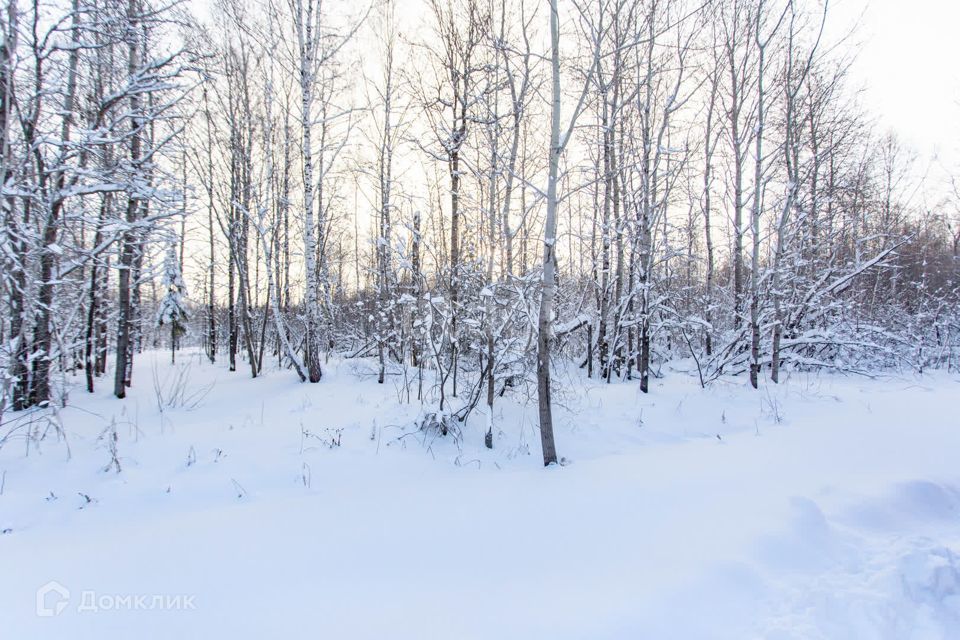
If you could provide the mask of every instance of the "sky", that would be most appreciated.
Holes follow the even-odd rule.
[[[881,129],[895,131],[918,155],[918,169],[928,172],[928,187],[935,190],[948,171],[960,173],[960,40],[955,33],[960,20],[960,4],[954,0],[830,0],[837,26],[859,24],[854,40],[859,50],[851,71],[853,83],[863,88],[863,102]]]

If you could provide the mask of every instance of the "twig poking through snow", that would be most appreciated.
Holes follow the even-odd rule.
[[[301,471],[301,477],[303,484],[306,488],[310,489],[312,484],[312,471],[309,465],[303,461]]]
[[[235,479],[231,478],[231,482],[232,482],[237,491],[237,498],[242,499],[246,497],[247,493],[243,486],[238,483]]]

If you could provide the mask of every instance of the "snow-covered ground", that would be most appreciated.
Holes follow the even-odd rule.
[[[274,371],[256,381],[184,354],[173,368],[161,352],[140,357],[130,398],[119,402],[103,391],[89,397],[78,388],[59,417],[67,440],[57,439],[52,424],[41,443],[28,441],[23,418],[0,449],[0,638],[375,638],[379,639],[700,638],[960,638],[960,377],[941,373],[914,378],[792,374],[784,384],[752,391],[742,379],[720,380],[704,391],[689,374],[667,371],[646,397],[631,383],[602,386],[574,371],[558,376],[557,441],[565,466],[541,468],[535,405],[500,399],[494,451],[482,447],[486,416],[475,414],[459,440],[415,431],[420,403],[407,404],[398,376],[379,386],[361,362],[331,362],[320,385],[299,384],[290,372]],[[168,398],[180,379],[199,394],[158,411],[154,379]],[[120,472],[111,464],[113,431]]]

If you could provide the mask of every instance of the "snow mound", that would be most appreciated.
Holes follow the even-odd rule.
[[[894,530],[902,528],[907,521],[916,526],[928,526],[960,519],[960,491],[953,487],[926,480],[914,480],[895,484],[885,495],[860,501],[848,507],[841,520],[849,524],[879,530]]]
[[[768,573],[778,577],[780,587],[769,589],[778,596],[770,601],[770,615],[757,626],[757,637],[781,640],[857,638],[867,640],[960,640],[960,559],[955,548],[937,541],[959,533],[957,518],[958,492],[949,486],[920,480],[897,483],[880,496],[840,510],[842,523],[831,521],[812,500],[794,499],[795,522],[788,532],[762,543],[760,556]],[[903,534],[915,531],[918,525],[937,534],[937,538]],[[785,579],[791,570],[795,574],[790,580]]]

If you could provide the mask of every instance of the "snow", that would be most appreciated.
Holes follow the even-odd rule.
[[[501,397],[495,411],[495,449],[482,447],[487,415],[475,413],[459,441],[415,430],[420,404],[398,404],[403,379],[396,375],[377,386],[372,362],[331,360],[317,385],[299,384],[289,371],[271,371],[255,381],[185,352],[172,367],[167,351],[138,356],[130,397],[118,402],[104,389],[91,397],[74,388],[70,406],[59,413],[70,448],[52,434],[28,445],[22,425],[0,447],[0,531],[0,618],[2,638],[324,638],[868,638],[960,638],[960,421],[955,410],[959,377],[943,373],[907,378],[792,374],[783,384],[752,391],[743,378],[721,379],[703,391],[693,376],[669,369],[645,397],[634,383],[605,385],[582,379],[579,369],[558,372],[557,439],[565,466],[541,468],[534,404]],[[37,617],[36,589],[53,580],[70,590],[69,603],[58,616]],[[116,428],[120,473],[107,472],[111,420]],[[158,408],[155,386],[188,406]],[[91,594],[102,610],[79,608]]]

